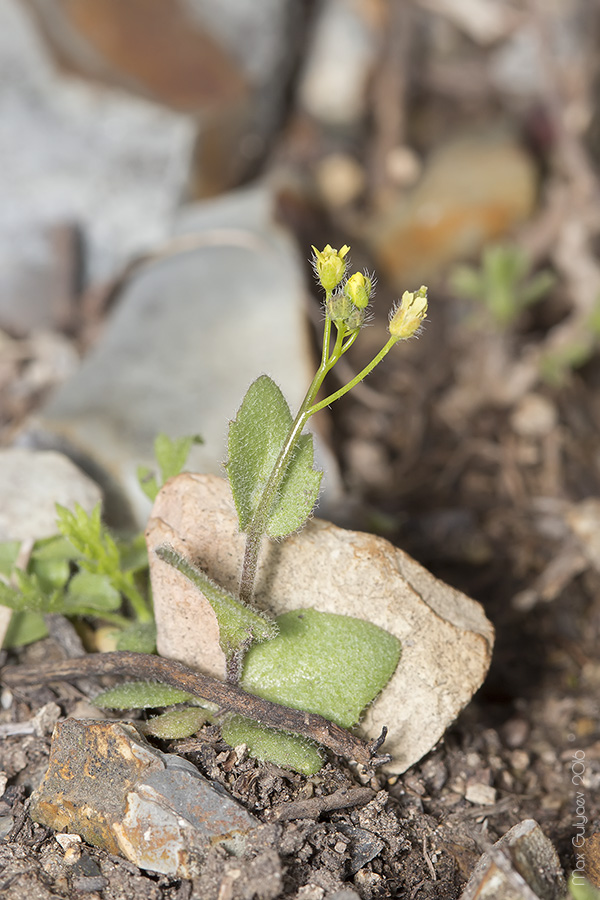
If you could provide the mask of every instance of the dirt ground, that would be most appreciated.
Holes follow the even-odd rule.
[[[317,776],[307,778],[238,757],[220,739],[217,729],[206,726],[198,741],[177,748],[263,820],[244,861],[229,859],[223,851],[213,850],[198,884],[140,872],[129,864],[89,847],[76,865],[68,866],[51,833],[27,819],[26,796],[44,772],[50,737],[8,737],[0,747],[0,767],[10,779],[0,813],[15,816],[12,831],[0,847],[1,889],[13,899],[80,896],[174,898],[227,898],[325,897],[345,886],[354,888],[360,897],[457,898],[482,850],[523,818],[535,818],[555,845],[566,870],[574,868],[572,839],[576,792],[572,779],[574,761],[585,761],[584,795],[589,837],[600,828],[600,738],[598,727],[600,572],[587,565],[556,590],[542,585],[539,596],[526,595],[569,541],[561,509],[600,492],[596,438],[600,424],[596,387],[600,372],[596,358],[559,389],[538,389],[558,410],[552,429],[535,442],[516,433],[510,412],[484,406],[454,429],[440,419],[438,397],[452,387],[456,354],[452,338],[452,306],[441,302],[425,335],[374,375],[368,387],[380,398],[373,404],[369,393],[341,405],[334,417],[335,440],[352,490],[352,505],[346,514],[354,526],[376,528],[407,549],[436,574],[480,601],[498,630],[491,672],[482,689],[442,741],[419,765],[388,782],[383,774],[361,778],[335,758]],[[290,822],[270,822],[268,810],[289,799],[322,798],[342,786],[368,783],[374,798],[361,808],[307,816]],[[67,715],[81,696],[74,687],[59,686],[20,689],[11,708],[1,713],[3,722],[27,720],[47,702],[56,702]],[[47,658],[53,648],[39,644],[21,653],[28,663]],[[523,441],[537,450],[525,467],[515,462]],[[481,796],[469,790],[474,785],[492,788]],[[370,460],[378,454],[376,478]],[[550,484],[547,457],[553,454]]]
[[[220,783],[265,823],[255,832],[244,859],[232,859],[217,847],[210,852],[202,876],[192,883],[149,873],[89,846],[70,863],[49,830],[30,822],[26,799],[47,765],[50,736],[18,735],[0,739],[0,768],[9,779],[0,803],[0,820],[11,829],[0,843],[0,894],[15,900],[85,897],[117,900],[141,896],[150,900],[270,900],[277,897],[324,900],[347,887],[364,899],[395,897],[405,900],[457,899],[483,850],[523,818],[534,818],[556,847],[566,873],[575,868],[574,819],[577,804],[585,809],[587,839],[600,831],[600,561],[592,539],[600,527],[600,513],[589,499],[600,498],[600,355],[593,341],[575,363],[550,380],[543,378],[543,353],[580,339],[586,293],[600,288],[598,213],[590,214],[598,195],[593,77],[579,83],[580,99],[589,103],[591,128],[583,135],[560,126],[560,86],[552,86],[540,131],[540,111],[504,107],[527,141],[534,133],[541,180],[539,206],[532,222],[513,239],[532,252],[533,267],[550,266],[557,284],[541,302],[522,312],[508,329],[496,327],[438,276],[430,285],[430,319],[421,337],[389,356],[364,386],[332,408],[328,428],[348,494],[338,524],[381,534],[407,551],[436,575],[480,602],[496,628],[497,639],[488,680],[441,741],[422,761],[400,777],[359,774],[332,756],[320,774],[308,778],[237,756],[221,739],[217,728],[207,725],[196,740],[168,746],[194,762],[206,776]],[[324,210],[296,188],[281,193],[282,216],[301,246],[352,243],[354,265],[375,265],[352,227],[357,220]],[[11,369],[0,386],[0,438],[6,445],[45,392],[26,378],[36,347],[25,340],[12,344]],[[83,699],[76,687],[55,685],[21,689],[0,709],[0,725],[27,721],[48,702],[57,703],[65,716]],[[363,806],[328,813],[308,804],[305,817],[274,822],[272,812],[282,801],[320,799],[347,785],[372,787],[372,798]],[[356,370],[385,339],[385,314],[397,294],[381,277],[375,319],[347,364]],[[498,98],[462,96],[458,87],[448,102],[456,117],[496,113]],[[32,663],[60,653],[50,640],[17,653],[2,653],[2,665]],[[452,118],[429,84],[429,107],[421,85],[417,122]],[[302,168],[303,144],[292,124],[275,157]],[[570,253],[563,252],[565,235],[574,222],[582,227]],[[310,317],[318,322],[320,315],[315,297]],[[477,62],[484,72],[487,57],[480,52]],[[410,137],[411,109],[407,99],[407,130]],[[510,378],[518,370],[523,376],[516,386]]]

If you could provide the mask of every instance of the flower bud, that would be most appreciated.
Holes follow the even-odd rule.
[[[346,267],[345,258],[351,249],[348,245],[344,245],[339,251],[332,248],[329,244],[321,251],[317,250],[314,246],[312,247],[314,254],[314,268],[322,286],[328,292],[332,291],[342,280],[344,276]]]
[[[373,287],[372,279],[359,272],[357,272],[349,278],[344,287],[344,292],[347,298],[350,299],[354,307],[362,310],[367,308]]]
[[[361,327],[364,323],[365,319],[365,310],[355,307],[351,300],[347,295],[345,291],[336,291],[329,299],[327,303],[327,313],[334,324],[339,327],[345,327],[346,330],[351,331]]]
[[[427,297],[427,286],[423,286],[416,292],[405,291],[399,304],[394,307],[390,313],[389,328],[390,335],[398,340],[409,338],[417,333],[427,313],[428,304]]]

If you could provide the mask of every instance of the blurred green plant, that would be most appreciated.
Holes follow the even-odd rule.
[[[524,310],[542,299],[554,285],[555,277],[548,269],[533,273],[529,257],[523,249],[511,244],[492,244],[484,248],[479,267],[458,264],[450,274],[450,286],[455,293],[481,303],[494,324],[501,329],[509,328],[518,318]]]
[[[79,504],[71,511],[57,504],[57,536],[35,542],[25,569],[17,566],[21,542],[0,543],[0,603],[14,611],[3,643],[3,647],[16,647],[38,640],[48,634],[43,615],[58,613],[76,619],[91,619],[114,626],[116,649],[154,652],[155,632],[148,577],[148,557],[143,533],[127,538],[114,537],[102,521],[99,504],[89,515]],[[155,441],[155,454],[162,481],[180,472],[185,464],[191,446],[202,439],[195,437],[173,440],[162,434]],[[152,495],[159,486],[155,475],[148,481],[149,469],[140,469],[146,492]]]
[[[591,313],[572,333],[560,346],[548,349],[543,352],[540,361],[540,373],[544,380],[554,386],[559,386],[565,383],[570,373],[584,366],[600,348],[600,297],[598,297]]]

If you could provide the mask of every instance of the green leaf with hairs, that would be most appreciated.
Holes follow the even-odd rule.
[[[223,739],[233,748],[244,743],[248,748],[249,754],[258,759],[272,762],[277,765],[308,775],[314,774],[322,768],[324,761],[315,744],[302,737],[264,727],[245,717],[234,715],[227,719],[222,728]]]
[[[160,470],[160,482],[147,466],[139,466],[137,472],[138,480],[142,489],[150,500],[154,501],[161,485],[171,478],[179,474],[185,465],[191,449],[194,444],[200,444],[204,443],[203,439],[198,435],[189,436],[173,439],[161,432],[156,438],[154,444],[154,454]]]
[[[170,710],[158,716],[150,718],[145,724],[142,729],[144,733],[162,739],[173,740],[186,738],[195,734],[205,722],[213,721],[211,715],[205,710],[192,707],[187,707],[180,709]]]
[[[162,545],[155,550],[157,556],[180,572],[199,589],[209,602],[218,621],[220,646],[228,661],[236,654],[243,653],[252,643],[270,640],[277,635],[278,629],[274,621],[259,611],[241,602],[229,592],[222,588],[214,582],[202,571],[168,545]]]
[[[2,644],[3,648],[14,648],[27,645],[35,642],[47,636],[48,632],[43,617],[40,613],[25,611],[13,613],[5,636]]]
[[[252,647],[245,658],[241,684],[248,692],[284,705],[316,713],[348,729],[357,723],[364,708],[369,705],[389,681],[400,659],[401,647],[397,638],[385,630],[361,619],[306,608],[285,613],[276,619],[280,634],[270,642]]]
[[[142,622],[136,622],[121,631],[117,638],[116,645],[117,650],[122,651],[131,651],[151,654],[156,651],[156,628],[154,622],[140,623]]]
[[[191,703],[196,704],[197,698],[192,694],[159,682],[146,682],[132,682],[121,684],[100,693],[94,700],[95,705],[101,708],[118,709],[141,709],[163,707],[181,703]]]
[[[228,440],[229,457],[226,467],[242,532],[248,530],[257,511],[266,486],[293,423],[288,405],[280,389],[271,378],[263,374],[250,386],[234,421],[230,424]],[[299,529],[311,514],[318,497],[322,473],[313,469],[314,457],[312,436],[306,433],[300,439],[272,505],[266,516],[266,533],[273,537],[283,537]]]

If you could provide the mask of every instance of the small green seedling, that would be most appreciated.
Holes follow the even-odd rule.
[[[484,248],[480,268],[463,265],[455,266],[451,276],[451,286],[456,293],[482,303],[495,325],[503,329],[512,325],[524,309],[542,299],[552,287],[555,281],[553,274],[548,270],[543,270],[535,274],[531,274],[531,264],[527,253],[515,245],[492,244]]]
[[[154,453],[160,474],[160,483],[150,468],[140,465],[137,470],[137,475],[140,486],[148,498],[153,502],[156,497],[161,486],[172,477],[176,476],[183,470],[193,445],[204,444],[203,438],[199,435],[187,436],[176,439],[171,439],[165,433],[160,433],[156,438],[154,444]]]
[[[143,533],[127,539],[116,539],[102,522],[99,505],[89,514],[78,505],[73,512],[57,505],[57,536],[36,541],[24,569],[18,567],[20,542],[0,543],[0,603],[14,611],[3,643],[3,647],[16,647],[41,639],[48,634],[43,615],[60,613],[74,619],[89,618],[101,621],[114,628],[116,649],[153,653],[155,646],[155,629],[148,583],[148,557]],[[155,442],[155,453],[162,482],[182,471],[192,444],[202,442],[198,436],[173,440],[160,433]],[[151,496],[158,488],[157,478],[144,485]],[[142,470],[140,474],[146,479],[150,470]]]
[[[247,534],[238,597],[223,589],[167,545],[157,549],[159,557],[176,568],[200,589],[213,608],[219,625],[220,643],[226,659],[228,680],[258,696],[324,716],[345,727],[352,727],[392,676],[400,657],[400,644],[393,635],[365,621],[346,616],[326,614],[313,609],[296,610],[272,620],[252,606],[259,553],[265,538],[281,539],[301,529],[311,515],[318,499],[322,473],[314,468],[313,436],[304,430],[311,416],[340,398],[362,381],[398,342],[417,333],[427,313],[427,292],[425,286],[413,293],[407,291],[389,316],[389,339],[366,367],[339,389],[320,400],[318,396],[327,375],[356,340],[365,321],[374,283],[365,272],[346,277],[348,246],[338,251],[327,245],[323,251],[315,250],[314,266],[319,281],[325,292],[323,346],[320,364],[298,412],[293,416],[279,387],[265,374],[252,383],[229,430],[227,471],[241,531]],[[235,715],[222,722],[223,736],[231,745],[245,744],[253,755],[309,774],[318,770],[323,762],[317,748],[302,737],[283,734]],[[177,719],[178,736],[183,732]]]
[[[598,297],[590,314],[577,324],[572,330],[568,338],[560,346],[547,349],[542,355],[540,362],[540,372],[546,382],[555,386],[563,385],[571,373],[588,363],[600,346],[600,297]]]

